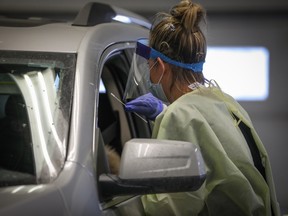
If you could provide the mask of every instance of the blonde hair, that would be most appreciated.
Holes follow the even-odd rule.
[[[207,47],[206,43],[206,39],[203,32],[200,27],[200,23],[206,24],[206,12],[201,5],[194,3],[190,0],[181,0],[178,4],[171,8],[170,13],[158,13],[154,18],[150,32],[150,46],[160,52],[174,60],[184,63],[197,63],[205,60]],[[192,83],[196,81],[203,84],[205,80],[202,71],[194,71],[171,65],[174,78],[178,80],[182,83],[186,83],[188,82]],[[173,83],[171,87],[172,89]]]

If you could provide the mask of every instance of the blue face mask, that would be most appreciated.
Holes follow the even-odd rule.
[[[147,78],[147,85],[149,86],[147,86],[150,92],[156,97],[165,103],[169,103],[169,102],[165,94],[161,83],[160,83],[164,74],[164,71],[160,78],[158,82],[155,84],[151,82],[150,77]],[[150,69],[151,72],[151,69],[155,66],[157,62],[155,62],[155,63]]]
[[[159,83],[155,84],[150,81],[150,79],[149,79],[147,84],[148,84],[149,91],[156,97],[165,103],[169,103],[169,102],[165,94],[163,89],[162,84]]]

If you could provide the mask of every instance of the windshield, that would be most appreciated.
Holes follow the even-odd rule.
[[[57,175],[63,166],[66,155],[69,121],[71,111],[72,97],[76,58],[76,54],[56,53],[5,52],[1,51],[0,56],[0,171],[7,175],[0,175],[0,185],[10,185],[30,183],[44,183],[53,180]],[[13,180],[12,176],[16,176],[16,182]]]

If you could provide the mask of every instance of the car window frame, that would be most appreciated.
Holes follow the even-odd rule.
[[[115,43],[106,48],[103,52],[101,56],[99,61],[99,65],[97,73],[97,85],[99,90],[101,76],[106,64],[112,57],[121,53],[124,54],[129,65],[130,70],[130,65],[129,60],[132,61],[133,55],[128,55],[125,51],[129,50],[130,54],[134,51],[136,45],[136,41],[127,41],[123,42]],[[136,212],[143,208],[142,204],[141,204],[139,195],[134,195],[130,196],[123,196],[115,197],[111,200],[105,201],[100,202],[102,210],[109,211],[116,207],[117,211],[121,211],[122,208],[125,208],[125,206],[133,203],[132,208],[135,208]],[[132,130],[142,125],[147,124],[146,129],[151,136],[151,129],[150,124],[144,123],[141,119],[137,119],[137,116],[133,116],[133,114],[125,113],[125,117],[129,124],[130,129],[131,133],[131,138],[137,137],[137,132]],[[99,94],[94,102],[96,103],[95,110],[95,119],[94,127],[95,137],[100,136],[103,136],[99,130],[97,119],[98,110],[97,109],[99,106]],[[99,158],[99,154],[104,151],[99,151],[99,145],[103,145],[104,143],[100,144],[99,137],[98,137],[98,141],[95,142],[94,148],[97,149],[95,155],[95,162]],[[125,86],[122,86],[122,91],[121,89],[119,97],[124,94]],[[99,166],[96,170],[96,176],[98,176],[102,173],[99,173]],[[107,159],[102,157],[103,163],[107,163]],[[118,102],[117,102],[119,106],[124,106]],[[128,77],[129,71],[127,71],[127,79]],[[106,169],[102,167],[102,172]],[[101,201],[101,194],[99,194],[100,199]],[[98,177],[96,180],[98,185]],[[100,193],[100,190],[97,192]],[[99,133],[97,136],[97,132]]]

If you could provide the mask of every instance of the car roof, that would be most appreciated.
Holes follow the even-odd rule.
[[[73,22],[58,22],[41,19],[31,19],[31,18],[23,20],[7,18],[0,18],[0,50],[29,51],[76,53],[84,39],[88,40],[91,39],[91,35],[93,35],[93,43],[100,44],[104,46],[114,42],[131,40],[131,41],[140,36],[147,35],[150,24],[146,19],[138,15],[120,8],[101,3],[89,3],[82,8]]]
[[[33,51],[64,52],[76,52],[80,42],[86,33],[88,28],[76,28],[66,24],[56,24],[51,24],[43,25],[35,27],[0,27],[1,34],[1,38],[0,49],[3,50]]]

